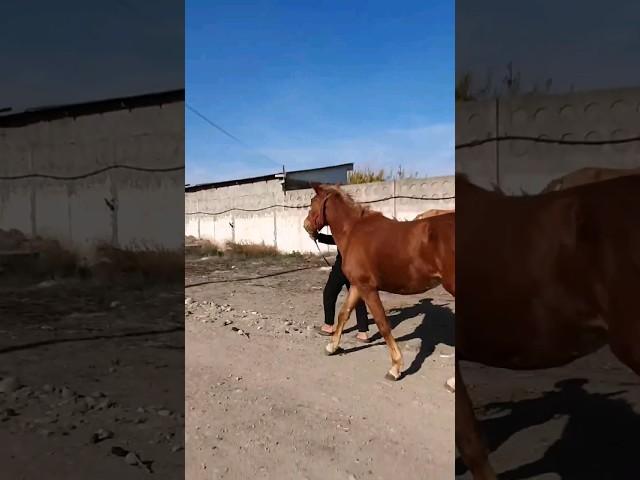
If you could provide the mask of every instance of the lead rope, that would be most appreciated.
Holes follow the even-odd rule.
[[[327,265],[327,266],[331,267],[331,265],[328,261],[324,255],[321,251],[319,247],[319,245],[316,239],[314,239],[314,243],[315,243],[318,250],[320,254],[324,260]]]

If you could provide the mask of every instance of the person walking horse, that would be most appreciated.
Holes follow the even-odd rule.
[[[334,332],[335,310],[337,299],[344,285],[349,289],[350,285],[342,270],[342,258],[339,250],[336,259],[330,273],[323,292],[324,321],[324,325],[316,330],[320,335],[327,336],[331,336]],[[356,340],[362,343],[368,343],[370,340],[368,336],[369,323],[366,305],[361,299],[355,307],[358,332],[356,336]],[[318,232],[313,232],[310,236],[314,240],[320,243],[328,245],[336,245],[335,241],[332,235],[323,234]]]
[[[303,223],[304,229],[314,238],[325,225],[330,228],[339,252],[344,255],[340,267],[350,284],[349,294],[340,311],[336,327],[330,342],[324,348],[325,355],[333,355],[338,351],[344,326],[358,303],[363,300],[374,319],[380,334],[385,340],[391,360],[391,367],[384,378],[395,381],[401,378],[404,366],[402,353],[394,337],[380,297],[380,292],[404,295],[416,295],[441,285],[455,297],[455,213],[442,214],[416,221],[398,221],[358,204],[345,192],[335,185],[312,184],[315,194],[311,201],[309,212]]]

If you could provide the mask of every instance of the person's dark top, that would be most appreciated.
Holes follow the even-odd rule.
[[[335,242],[334,238],[330,235],[324,234],[318,232],[317,235],[317,241],[323,244],[330,245],[336,245]]]
[[[316,240],[320,243],[328,245],[336,245],[335,241],[332,235],[323,234],[318,232],[317,235]],[[338,250],[336,258],[336,265],[341,265],[341,255],[339,251],[340,250]]]

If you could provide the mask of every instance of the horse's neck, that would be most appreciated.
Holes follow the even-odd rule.
[[[332,202],[332,211],[330,211],[326,220],[329,225],[338,250],[342,252],[354,223],[360,217],[360,212],[354,208],[346,204],[341,199],[337,199]]]

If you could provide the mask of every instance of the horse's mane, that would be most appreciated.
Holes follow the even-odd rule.
[[[363,205],[356,202],[351,195],[343,190],[339,186],[333,185],[325,185],[324,189],[328,194],[332,194],[336,195],[341,198],[344,203],[351,208],[357,211],[362,217],[366,216],[375,215],[381,215],[381,213],[373,210],[368,206]]]

